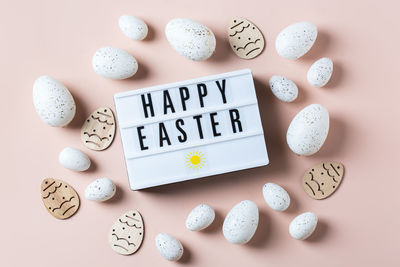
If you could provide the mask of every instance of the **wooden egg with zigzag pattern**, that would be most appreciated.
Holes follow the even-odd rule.
[[[246,19],[238,17],[235,17],[230,21],[228,31],[228,39],[231,47],[235,54],[241,58],[246,59],[251,59],[259,55],[263,51],[265,43],[263,36],[258,27]]]
[[[144,235],[144,226],[142,218],[140,214],[137,210],[130,210],[119,217],[115,222],[111,228],[109,234],[109,243],[112,249],[116,252],[123,255],[129,255],[134,253],[140,248]]]
[[[83,125],[81,129],[81,139],[85,146],[90,149],[95,150],[103,150],[109,147],[114,139],[115,133],[115,119],[112,110],[108,108],[101,107],[92,113],[90,115],[86,120]]]
[[[45,207],[48,212],[53,216],[58,219],[66,219],[70,217],[76,213],[79,208],[80,202],[79,197],[75,190],[68,184],[64,181],[52,178],[47,178],[42,181],[41,188],[41,196]]]
[[[303,187],[306,192],[310,197],[318,200],[327,198],[336,191],[340,184],[342,180],[344,173],[344,167],[342,163],[336,162],[323,162],[307,170],[303,176],[302,183]]]

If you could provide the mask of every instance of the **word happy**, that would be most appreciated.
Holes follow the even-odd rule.
[[[239,109],[234,108],[230,109],[207,113],[201,113],[188,117],[184,117],[170,121],[158,122],[155,133],[158,133],[157,141],[159,147],[163,147],[170,146],[174,143],[183,143],[190,142],[189,138],[194,138],[189,132],[193,132],[191,127],[195,128],[195,139],[206,139],[206,133],[211,133],[211,137],[215,138],[227,133],[222,129],[228,129],[234,134],[244,131],[240,117]],[[198,108],[206,108],[207,97],[213,97],[217,94],[209,95],[210,90],[218,90],[219,100],[220,104],[228,104],[227,96],[226,79],[218,80],[211,84],[198,83],[193,85],[179,87],[174,101],[169,90],[163,90],[161,94],[162,99],[156,103],[162,103],[161,114],[155,114],[154,97],[150,92],[142,94],[140,96],[143,114],[146,119],[163,115],[167,115],[190,111],[189,102],[192,107],[194,102]],[[137,134],[141,150],[148,150],[151,142],[148,141],[150,133],[155,132],[146,129],[147,126],[137,126]]]

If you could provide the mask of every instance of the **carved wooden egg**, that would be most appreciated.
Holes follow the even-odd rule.
[[[41,188],[41,194],[44,205],[49,213],[53,216],[58,219],[66,219],[70,217],[76,213],[79,207],[80,203],[79,197],[75,190],[68,184],[64,181],[52,178],[47,178],[42,181]]]
[[[231,20],[229,24],[228,35],[228,39],[231,47],[235,54],[241,58],[246,59],[251,59],[259,55],[263,51],[265,43],[263,36],[258,27],[246,19],[237,17]]]
[[[307,170],[304,175],[302,181],[303,187],[307,194],[311,197],[318,200],[323,199],[328,197],[336,191],[340,184],[342,180],[344,173],[344,167],[341,163],[335,162],[323,162]]]
[[[131,210],[121,215],[113,225],[110,231],[109,236],[109,243],[112,249],[116,252],[123,255],[129,255],[135,253],[140,247],[143,239],[144,233],[144,226],[142,218],[140,214],[137,210]]]
[[[103,150],[109,147],[114,139],[115,133],[115,119],[112,110],[108,108],[101,107],[92,113],[86,120],[83,125],[81,129],[81,139],[85,146],[93,150]]]

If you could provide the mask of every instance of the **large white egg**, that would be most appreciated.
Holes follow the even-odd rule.
[[[129,38],[133,40],[142,40],[146,37],[148,32],[148,28],[145,22],[138,18],[134,16],[128,15],[124,15],[119,18],[119,26],[123,33]]]
[[[295,100],[297,98],[298,94],[298,89],[295,83],[289,79],[285,77],[281,76],[272,76],[269,80],[269,82],[270,88],[273,94],[280,100],[284,102],[291,102]]]
[[[215,50],[216,46],[216,41],[215,37],[213,33],[209,28],[202,24],[193,20],[189,19],[179,18],[175,18],[168,22],[165,29],[165,33],[168,41],[175,51],[179,54],[187,58],[195,61],[199,61],[207,59],[212,55]]]
[[[161,233],[156,236],[155,240],[156,246],[160,254],[166,259],[170,261],[177,261],[182,257],[184,250],[182,245],[177,239],[170,235],[165,233]]]
[[[108,178],[101,178],[94,181],[88,185],[85,191],[85,195],[86,199],[99,202],[105,201],[112,198],[115,195],[116,191],[116,187],[112,180]]]
[[[92,59],[92,65],[95,72],[99,75],[105,78],[114,79],[125,79],[133,76],[137,72],[138,68],[138,64],[135,58],[127,52],[119,48],[111,47],[104,47],[97,50],[94,55]]]
[[[286,138],[289,146],[292,151],[297,154],[300,155],[310,156],[319,151],[326,139],[329,131],[329,114],[326,108],[319,104],[313,104],[306,107],[297,114],[292,121],[288,129]]]
[[[316,227],[318,222],[318,218],[314,213],[310,212],[306,212],[306,213],[301,214],[294,218],[290,224],[289,228],[289,232],[290,234],[294,239],[301,240],[307,239],[314,231]]]
[[[62,84],[55,79],[49,76],[42,76],[35,80],[33,88],[33,102],[37,113],[42,120],[47,124],[51,126],[61,127],[65,126],[71,122],[75,115],[76,110],[76,106],[73,98],[71,94],[67,88]]]
[[[320,59],[313,63],[309,70],[308,69],[307,78],[308,82],[313,86],[317,87],[321,87],[327,84],[330,79],[332,75],[333,69],[333,63],[330,58],[325,57]]]
[[[186,221],[186,228],[192,231],[197,231],[202,230],[206,228],[214,221],[215,217],[215,213],[213,209],[209,205],[205,204],[201,204],[197,206],[189,213],[189,214]]]
[[[235,244],[244,244],[251,240],[258,226],[259,216],[258,208],[256,204],[249,200],[244,200],[235,205],[230,211],[227,215],[224,221],[223,226],[223,234],[228,241]]]
[[[85,154],[80,150],[70,147],[66,147],[60,152],[59,157],[59,161],[62,166],[68,169],[76,171],[83,171],[87,170],[90,166],[91,162],[87,155]]]
[[[299,58],[305,54],[310,50],[314,43],[317,37],[317,27],[313,24],[309,22],[297,22],[299,23],[292,24],[283,29],[278,35],[275,43],[276,49],[279,55],[287,59],[295,60]]]
[[[289,207],[290,203],[290,199],[289,195],[285,189],[278,185],[273,183],[266,183],[263,187],[263,196],[267,204],[274,210],[279,211],[283,211],[287,209]]]

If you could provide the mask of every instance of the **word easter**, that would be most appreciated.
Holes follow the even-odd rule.
[[[206,84],[202,83],[199,83],[189,87],[196,90],[197,95],[193,96],[194,92],[190,93],[191,92],[187,86],[179,87],[179,102],[180,106],[183,111],[187,110],[186,102],[192,97],[197,98],[200,107],[204,108],[205,99],[208,94],[208,90]],[[155,116],[151,93],[141,94],[141,101],[145,118],[153,117]],[[231,125],[233,133],[242,132],[242,125],[240,121],[240,115],[238,109],[233,108],[228,110]],[[166,115],[170,113],[176,113],[175,104],[172,102],[170,94],[168,90],[162,90],[163,100],[163,115]],[[159,122],[158,127],[159,146],[163,147],[166,142],[167,146],[172,144],[168,133],[165,126],[164,122]],[[188,139],[187,134],[184,128],[185,120],[181,118],[174,120],[174,124],[179,133],[179,135],[175,137],[181,143],[185,143]],[[210,122],[210,126],[214,137],[220,136],[223,134],[217,128],[220,123],[218,120],[218,112],[213,112],[208,114]],[[203,128],[208,126],[204,124],[203,115],[198,114],[191,117],[191,119],[195,120],[198,133],[200,139],[204,139]],[[221,103],[225,104],[227,103],[226,94],[226,79],[215,81],[221,95]],[[146,150],[150,148],[144,144],[144,139],[147,137],[142,133],[146,126],[138,126],[137,128],[139,141],[141,150]]]
[[[269,164],[253,81],[250,69],[239,71],[211,76],[175,83],[140,89],[116,94],[114,98],[118,122],[120,129],[130,186],[134,190],[197,178],[248,168]]]

